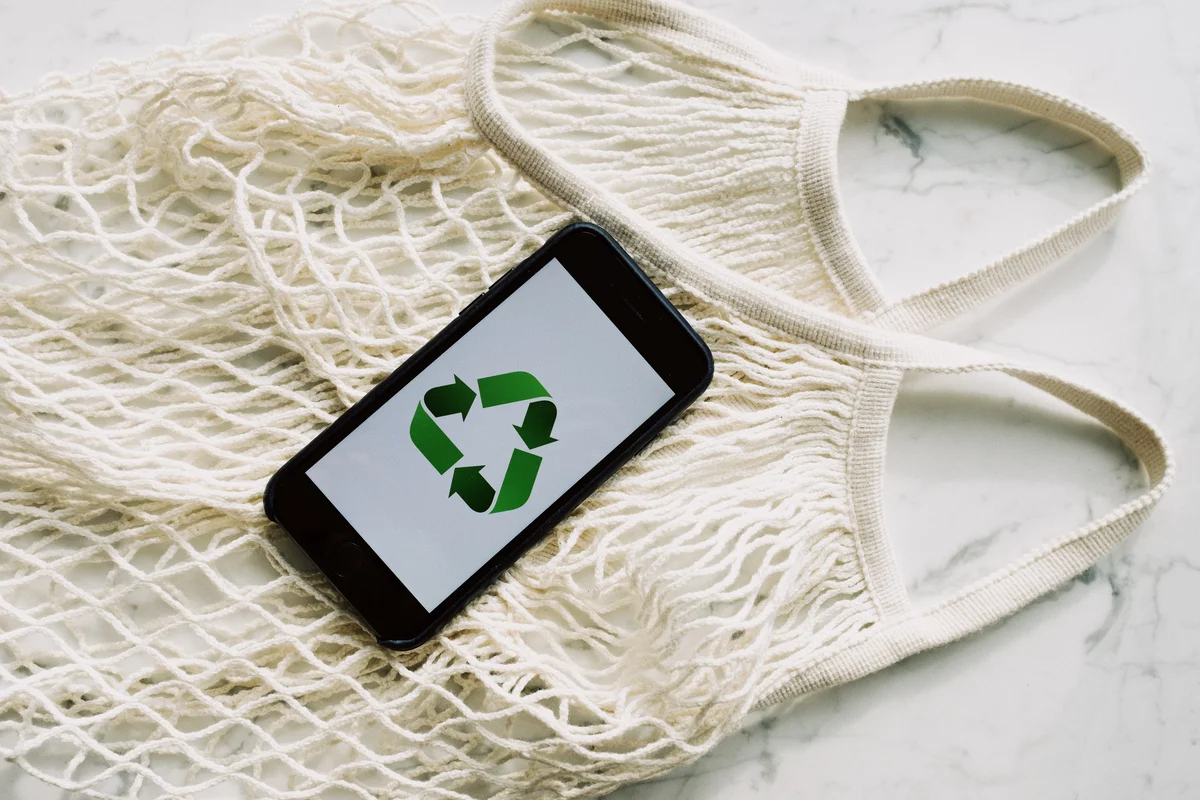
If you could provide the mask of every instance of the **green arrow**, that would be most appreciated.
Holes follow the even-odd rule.
[[[454,383],[436,387],[428,390],[424,396],[424,403],[434,417],[441,417],[453,414],[460,413],[465,420],[477,394],[455,374]]]
[[[440,474],[443,474],[462,458],[463,454],[451,440],[441,430],[435,421],[431,418],[422,405],[418,404],[410,425],[410,438],[418,449]]]
[[[516,371],[482,378],[478,381],[481,404],[484,408],[550,396],[550,394],[532,374],[522,371]]]
[[[556,406],[552,401],[546,400],[532,402],[527,409],[523,425],[513,426],[527,447],[532,450],[544,445],[557,441],[551,434],[557,414]]]
[[[542,460],[540,456],[518,449],[514,449],[503,480],[495,506],[490,511],[494,514],[521,507],[529,498]]]
[[[495,495],[494,490],[485,478],[481,475],[482,465],[476,466],[455,468],[451,480],[450,496],[459,495],[473,511],[481,513],[487,511]]]

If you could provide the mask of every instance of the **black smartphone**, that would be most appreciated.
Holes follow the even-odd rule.
[[[703,393],[712,378],[713,362],[708,346],[606,231],[582,222],[565,228],[466,307],[450,324],[281,468],[268,483],[263,500],[267,517],[281,525],[324,573],[385,646],[404,650],[421,644]]]

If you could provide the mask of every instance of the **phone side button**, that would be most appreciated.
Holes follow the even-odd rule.
[[[473,307],[483,300],[490,290],[490,289],[482,292],[472,300],[458,312],[458,316],[465,314]]]

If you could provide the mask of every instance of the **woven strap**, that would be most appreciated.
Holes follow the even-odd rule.
[[[972,634],[1011,614],[1087,569],[1125,539],[1148,515],[1174,479],[1174,464],[1165,442],[1153,426],[1135,412],[1101,394],[1049,372],[945,342],[924,340],[893,364],[898,375],[907,370],[944,373],[1003,372],[1053,396],[1107,426],[1137,458],[1147,474],[1149,485],[1145,492],[1098,519],[1031,550],[1006,565],[928,608],[914,610],[904,597],[900,610],[857,638],[811,662],[797,665],[783,685],[765,687],[755,706],[763,707],[805,692],[837,685],[872,673],[909,656]],[[883,412],[890,413],[894,394],[872,400],[887,405]]]
[[[505,109],[494,83],[496,41],[502,28],[523,14],[541,10],[586,14],[642,33],[660,43],[696,57],[710,59],[753,74],[783,76],[797,83],[813,82],[818,73],[772,51],[726,23],[668,0],[510,0],[484,25],[473,42],[466,77],[467,106],[477,127],[530,178],[585,216],[603,224],[636,249],[642,226],[630,209],[599,186],[575,175],[574,170],[535,141]],[[1077,103],[1033,88],[989,79],[956,78],[851,90],[849,99],[971,99],[1013,108],[1072,127],[1096,139],[1115,155],[1121,188],[1036,240],[964,276],[887,304],[867,316],[877,326],[900,331],[926,330],[953,319],[998,296],[1049,267],[1111,225],[1124,202],[1147,181],[1148,157],[1134,138],[1117,125]],[[715,280],[721,293],[754,298],[762,292],[744,278],[691,253],[686,263],[695,264],[695,271],[673,259],[653,264],[690,289],[712,299],[701,287]],[[603,206],[610,221],[602,222],[595,212]],[[661,243],[671,236],[660,230],[654,235]]]
[[[1136,140],[1119,126],[1077,103],[1030,87],[992,80],[959,78],[880,87],[853,93],[850,99],[877,99],[896,100],[945,98],[974,100],[1012,108],[1068,126],[1092,137],[1114,154],[1121,189],[1076,215],[1038,239],[962,277],[909,296],[887,305],[870,316],[879,325],[897,330],[925,330],[955,318],[1041,272],[1093,238],[1113,222],[1122,204],[1147,182],[1148,158]]]

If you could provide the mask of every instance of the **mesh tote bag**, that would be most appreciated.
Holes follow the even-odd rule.
[[[1171,478],[1170,458],[1158,434],[1134,412],[1063,377],[912,332],[956,315],[1028,276],[1099,229],[1140,181],[1145,159],[1122,131],[1070,103],[1007,84],[966,81],[868,89],[776,57],[732,29],[674,4],[593,2],[507,7],[484,26],[408,4],[337,7],[131,65],[112,64],[0,101],[0,604],[0,752],[48,782],[103,798],[548,798],[597,796],[699,757],[758,707],[864,675],[997,621],[1096,561],[1147,515]],[[261,490],[274,470],[499,276],[567,222],[582,217],[606,226],[648,268],[713,349],[717,374],[705,396],[433,640],[411,653],[384,652],[261,512]],[[1149,484],[1145,494],[928,608],[909,605],[885,535],[879,492],[888,419],[902,374],[913,371],[1009,373],[1111,427],[1143,464]],[[1124,185],[1115,196],[963,279],[895,303],[885,301],[839,219],[831,143],[850,98],[920,94],[981,97],[1057,118],[1090,132],[1117,152]]]

